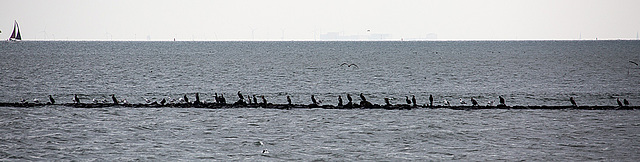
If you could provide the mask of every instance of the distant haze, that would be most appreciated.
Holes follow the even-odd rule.
[[[640,28],[640,0],[489,0],[444,0],[440,1],[414,0],[393,1],[389,0],[348,1],[340,0],[318,1],[280,0],[260,1],[256,0],[222,1],[122,1],[118,0],[98,1],[71,1],[17,0],[15,1],[1,1],[0,20],[0,38],[8,39],[12,31],[14,19],[18,21],[24,40],[171,40],[189,41],[194,40],[495,40],[582,39],[637,39]]]

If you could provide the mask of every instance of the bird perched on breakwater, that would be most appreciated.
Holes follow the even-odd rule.
[[[118,103],[119,105],[119,103],[114,94],[112,94],[111,97],[113,101],[113,103],[117,105]]]
[[[199,93],[196,93],[195,97],[196,99],[194,103],[196,104],[200,104],[201,102],[200,103]]]
[[[256,95],[253,95],[253,102],[257,104],[258,103],[257,100]]]
[[[338,106],[343,106],[343,101],[341,96],[339,94],[338,99]]]
[[[473,106],[479,106],[478,102],[472,97],[471,99],[472,105]]]
[[[292,100],[291,102],[290,96],[286,96],[287,98],[288,105],[292,105]]]
[[[49,99],[51,104],[55,104],[55,101],[51,95],[49,95]]]
[[[506,106],[505,101],[505,99],[501,96],[499,96],[499,102],[498,106]]]
[[[162,105],[164,105],[166,103],[166,99],[164,98],[163,98],[160,103]]]
[[[623,107],[623,104],[619,99],[618,97],[617,100],[616,100],[619,107]]]
[[[352,98],[349,93],[348,95],[347,93],[347,98],[349,102],[347,103],[350,104],[352,103]]]
[[[76,104],[79,104],[80,102],[80,100],[77,95],[78,94],[74,94],[74,98],[73,99]]]
[[[267,101],[264,96],[261,96],[263,103],[264,107],[265,106],[267,105]]]
[[[428,106],[433,106],[433,98],[431,94],[429,97],[429,98],[430,105]]]
[[[241,91],[238,91],[237,94],[240,100],[244,100],[244,97],[241,93]]]
[[[311,95],[312,104],[317,105],[317,102],[314,95]]]
[[[627,99],[623,99],[623,101],[624,105],[628,106],[630,104],[628,100]]]
[[[415,95],[412,95],[412,99],[413,107],[417,107],[417,103],[416,100]]]
[[[460,97],[459,102],[461,105],[465,105],[467,103],[461,98]]]
[[[407,105],[411,105],[411,100],[409,100],[408,96],[405,96],[405,100],[407,104]]]
[[[576,102],[573,97],[569,97],[571,98],[569,99],[571,103],[574,107],[578,107],[577,106]]]
[[[366,101],[366,99],[363,94],[362,92],[360,95],[360,97],[362,101]]]
[[[146,103],[151,103],[151,100],[148,99],[144,97],[140,97],[144,99]],[[185,95],[185,97],[186,97],[186,96]]]
[[[183,97],[183,98],[186,103],[189,103],[189,99],[187,98],[186,93]]]
[[[384,98],[385,104],[385,106],[391,106],[389,99],[390,98]]]

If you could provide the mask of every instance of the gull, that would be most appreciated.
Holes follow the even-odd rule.
[[[346,63],[342,63],[340,66],[348,65],[346,66],[350,67],[353,66],[357,68],[360,68],[354,63],[349,64],[345,62]]]
[[[465,101],[460,98],[459,101],[459,102],[461,105],[465,105],[467,103]]]
[[[146,103],[150,103],[152,102],[148,99],[144,97],[140,97],[144,99]]]

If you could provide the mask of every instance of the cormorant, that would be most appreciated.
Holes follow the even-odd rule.
[[[80,102],[79,98],[78,98],[77,94],[74,94],[74,102],[79,104]]]
[[[430,106],[433,106],[433,99],[432,95],[429,96]]]
[[[290,96],[287,96],[287,99],[288,105],[292,105],[292,100],[291,102]]]
[[[505,106],[503,105],[507,105],[505,103],[505,99],[501,96],[499,96],[499,101],[500,105]]]
[[[577,105],[573,97],[570,97],[570,101],[573,106],[576,107],[577,107]]]
[[[413,96],[412,94],[412,102],[414,107],[418,106],[417,105],[416,99],[414,94]]]
[[[404,96],[406,97],[406,101],[407,105],[410,105],[411,104],[411,100],[409,100],[408,96]]]
[[[317,105],[317,102],[313,94],[312,97],[311,95],[312,104]]]
[[[166,102],[165,98],[163,98],[160,103],[162,105],[164,105]]]
[[[621,101],[620,101],[618,97],[617,100],[616,100],[619,107],[623,107],[623,105]]]
[[[479,106],[477,101],[473,98],[471,98],[472,106]]]
[[[49,99],[51,104],[55,104],[55,101],[51,95],[49,95]]]
[[[253,102],[257,104],[258,103],[257,100],[256,95],[253,95]]]
[[[384,98],[385,102],[386,107],[387,106],[391,106],[389,99],[390,98]]]
[[[630,104],[628,100],[627,99],[623,99],[623,101],[624,105],[628,106]]]
[[[347,98],[350,104],[351,102],[352,104],[352,99],[350,95],[351,94],[347,94]]]
[[[184,101],[187,103],[189,103],[189,101],[186,95],[186,93],[183,97]]]
[[[112,94],[111,97],[115,105],[116,103],[116,105],[119,104],[117,99],[116,98],[114,94]]]
[[[220,95],[221,103],[226,104],[226,100],[223,93],[221,94]]]
[[[241,95],[240,91],[238,91],[237,94],[240,100],[244,100],[244,98],[242,94]]]
[[[264,96],[261,96],[263,103],[266,107],[267,104],[267,101]]]
[[[338,106],[343,106],[343,101],[341,97],[342,96],[338,96]]]
[[[193,103],[197,104],[201,104],[200,103],[199,93],[196,93],[195,98],[196,96],[196,101]]]
[[[362,101],[366,101],[366,99],[363,94],[362,92],[360,95],[360,97]]]
[[[218,93],[214,93],[214,98],[216,103],[220,103],[220,99],[218,95],[216,94]]]

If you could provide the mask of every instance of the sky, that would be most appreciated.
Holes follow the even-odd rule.
[[[258,41],[273,40],[318,40],[345,39],[368,40],[542,40],[637,39],[640,28],[640,0],[634,0],[223,0],[183,0],[179,1],[167,0],[54,0],[0,0],[1,7],[0,14],[0,37],[7,40],[13,28],[14,20],[18,20],[23,40],[144,40],[167,41],[175,39],[182,41],[223,40],[254,40]]]

